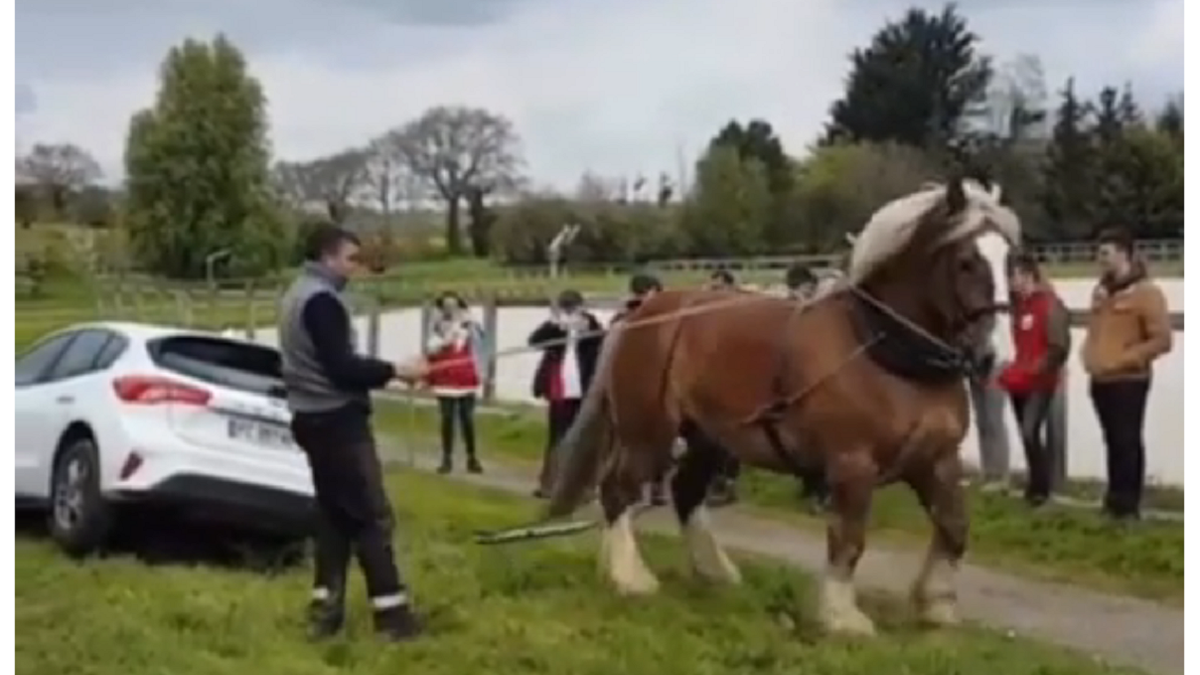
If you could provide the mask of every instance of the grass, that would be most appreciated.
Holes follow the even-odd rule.
[[[745,566],[746,584],[740,589],[709,588],[692,580],[676,543],[647,537],[645,552],[665,580],[661,595],[637,601],[620,599],[597,579],[593,536],[525,544],[518,548],[480,547],[467,543],[472,530],[528,518],[532,507],[521,499],[421,475],[397,474],[389,478],[400,524],[397,542],[403,568],[411,577],[418,607],[428,617],[429,633],[419,641],[389,648],[370,640],[367,608],[355,573],[350,637],[317,646],[303,641],[300,617],[307,590],[308,572],[299,569],[273,577],[201,565],[148,567],[129,555],[74,564],[41,539],[17,538],[15,557],[15,662],[22,675],[114,675],[286,673],[290,675],[380,674],[547,673],[558,675],[763,673],[956,675],[960,673],[1078,675],[1122,672],[1068,651],[974,627],[926,632],[915,627],[905,608],[884,598],[866,598],[864,605],[880,622],[881,637],[865,642],[821,637],[810,614],[815,591],[809,578],[781,566],[754,561]]]
[[[1066,582],[1173,603],[1182,603],[1184,583],[1184,523],[1146,521],[1133,526],[1116,526],[1090,510],[1052,506],[1041,512],[1030,512],[1018,499],[973,491],[969,494],[972,527],[968,560],[1031,577]],[[540,410],[514,408],[511,415],[479,415],[477,425],[483,459],[533,468],[544,446],[545,426]],[[872,540],[901,546],[924,547],[930,534],[928,520],[909,490],[902,486],[893,486],[878,492],[873,505]],[[797,486],[792,478],[750,469],[744,472],[738,488],[744,507],[761,515],[782,519],[801,527],[816,530],[824,527],[824,520],[807,514],[797,500]],[[435,448],[436,412],[424,406],[414,411],[394,402],[380,402],[376,423],[380,432],[393,437],[416,437],[424,446]]]

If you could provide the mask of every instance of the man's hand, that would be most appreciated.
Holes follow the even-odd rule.
[[[403,362],[394,363],[395,379],[399,380],[408,384],[414,384],[425,378],[428,374],[430,369],[428,362],[422,355]]]

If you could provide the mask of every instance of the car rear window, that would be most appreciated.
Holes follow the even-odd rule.
[[[213,336],[200,336],[188,335],[162,338],[149,341],[147,347],[151,358],[158,367],[220,386],[248,392],[283,398],[285,394],[281,373],[281,357],[276,349],[263,345]]]

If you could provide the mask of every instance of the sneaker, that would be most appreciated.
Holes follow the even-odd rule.
[[[468,458],[467,467],[467,471],[472,474],[482,474],[483,470],[481,465],[477,458],[473,457]]]
[[[374,616],[375,633],[387,642],[402,642],[410,640],[421,634],[423,628],[418,618],[408,605],[404,605],[397,607],[375,611]]]
[[[308,634],[310,639],[317,641],[328,639],[339,633],[345,624],[345,614],[344,609],[340,603],[314,600],[310,604],[307,611]]]

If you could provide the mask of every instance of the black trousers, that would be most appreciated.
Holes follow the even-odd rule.
[[[456,423],[462,434],[466,453],[469,458],[474,458],[476,454],[476,442],[474,424],[474,416],[476,397],[472,394],[460,396],[441,396],[437,398],[439,406],[441,440],[443,459],[448,461],[452,455],[455,438],[455,431]]]
[[[1026,499],[1032,501],[1044,501],[1050,497],[1053,479],[1054,459],[1050,454],[1046,439],[1048,416],[1054,392],[1036,392],[1028,394],[1012,395],[1012,404],[1020,432],[1025,455],[1028,474],[1028,480],[1025,491]]]
[[[1100,382],[1094,380],[1090,386],[1090,393],[1101,428],[1106,448],[1108,487],[1104,502],[1105,510],[1115,516],[1135,516],[1139,514],[1145,481],[1145,453],[1143,429],[1150,379]]]
[[[558,461],[557,446],[574,422],[581,408],[582,399],[567,399],[549,402],[547,406],[547,442],[544,452],[542,465],[539,477],[539,491],[548,494],[552,489],[557,478]]]
[[[393,523],[392,509],[383,483],[383,473],[369,422],[369,411],[348,407],[331,412],[294,414],[292,424],[293,436],[305,453],[311,470],[318,508],[315,564],[314,599],[344,603],[347,573],[352,554],[356,554],[365,578],[368,594],[375,609],[381,610],[407,604],[407,594],[395,563],[392,539]]]

